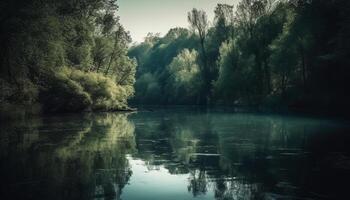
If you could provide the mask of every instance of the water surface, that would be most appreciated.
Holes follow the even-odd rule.
[[[243,114],[219,111],[207,111],[192,109],[159,109],[151,111],[143,111],[131,114],[106,114],[69,115],[21,120],[1,124],[0,137],[0,155],[1,199],[112,199],[135,200],[160,200],[215,199],[220,200],[243,199],[347,199],[350,168],[350,153],[347,147],[350,141],[350,127],[344,122],[334,120],[270,115]]]

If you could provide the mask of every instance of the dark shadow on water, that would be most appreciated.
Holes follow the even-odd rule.
[[[127,119],[126,114],[114,115],[105,114],[94,116],[76,116],[54,117],[18,122],[1,128],[1,174],[2,180],[1,193],[2,199],[90,199],[101,197],[108,199],[114,199],[120,195],[122,189],[127,182],[132,173],[125,154],[134,150],[134,126]]]

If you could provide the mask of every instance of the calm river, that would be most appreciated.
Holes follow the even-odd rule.
[[[277,199],[349,199],[350,155],[350,126],[345,122],[333,120],[291,116],[243,114],[215,110],[206,111],[193,109],[159,109],[126,114],[111,113],[97,114],[55,116],[14,121],[0,124],[0,174],[1,180],[0,199],[27,199],[44,200],[97,199],[150,200],[185,200],[196,199],[200,200]]]

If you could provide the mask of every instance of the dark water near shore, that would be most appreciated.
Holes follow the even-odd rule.
[[[238,114],[219,111],[202,111],[194,109],[165,109],[127,114],[111,114],[67,115],[1,123],[0,136],[0,199],[112,199],[135,200],[168,200],[203,199],[232,200],[237,199],[349,199],[350,160],[350,126],[345,122],[333,120],[271,115]]]

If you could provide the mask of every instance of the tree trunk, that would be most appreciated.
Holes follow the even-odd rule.
[[[96,72],[98,73],[101,66],[102,61],[100,61],[97,63],[97,67]]]
[[[302,59],[302,72],[303,84],[305,90],[306,88],[306,68],[305,57],[304,52],[301,53]]]
[[[202,52],[202,59],[203,65],[202,74],[204,83],[202,91],[202,96],[201,94],[202,102],[205,105],[209,104],[208,103],[208,99],[210,96],[210,72],[207,63],[207,58],[204,44],[205,40],[205,38],[201,38],[200,40]]]
[[[306,75],[307,77],[306,72],[306,67],[305,56],[304,47],[302,45],[302,44],[299,46],[301,59],[302,75],[302,79],[304,91],[306,88],[306,80],[307,79]]]
[[[105,75],[109,74],[108,73],[114,58],[114,51],[113,51],[110,59],[109,62],[108,66],[105,72]]]
[[[267,61],[265,58],[264,63],[265,78],[267,90],[267,94],[270,94],[271,90],[271,75],[270,66],[269,66]]]

